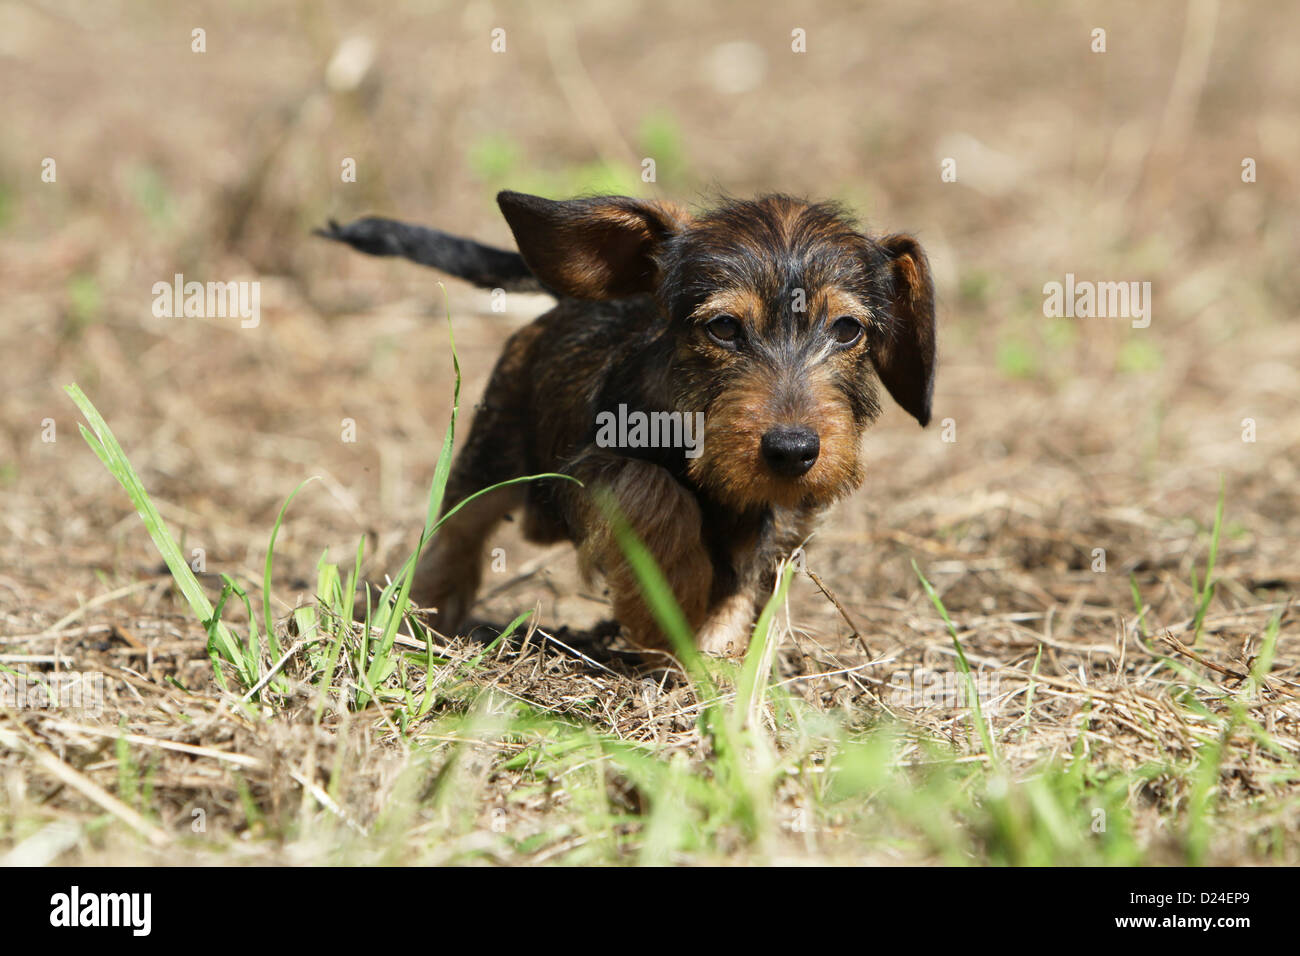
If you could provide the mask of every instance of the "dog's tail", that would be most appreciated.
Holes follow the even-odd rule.
[[[399,256],[423,265],[430,266],[484,288],[523,292],[548,292],[532,273],[520,253],[499,249],[433,229],[377,217],[366,217],[343,226],[331,219],[327,228],[314,230],[316,235],[344,243],[359,251],[376,256]]]

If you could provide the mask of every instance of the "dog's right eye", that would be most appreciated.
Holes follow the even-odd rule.
[[[735,317],[728,315],[721,315],[715,317],[705,325],[705,329],[713,340],[725,347],[734,348],[740,338],[741,328],[739,321]]]

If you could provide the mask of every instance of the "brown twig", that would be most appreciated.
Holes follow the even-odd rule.
[[[1248,675],[1224,667],[1207,659],[1189,648],[1167,632],[1161,639],[1179,653],[1212,670],[1225,676],[1241,681],[1248,679]]]
[[[859,642],[868,658],[875,657],[849,615],[847,611],[835,596],[826,586],[818,575],[810,569],[804,569],[808,576],[834,606],[851,630],[851,637]]]

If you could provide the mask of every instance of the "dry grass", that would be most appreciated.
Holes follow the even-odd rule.
[[[0,855],[63,862],[527,862],[789,860],[1225,863],[1297,862],[1300,630],[1293,602],[1300,579],[1300,345],[1295,302],[1300,14],[1208,4],[1009,5],[923,13],[828,3],[792,25],[776,12],[738,17],[739,4],[683,5],[669,18],[638,3],[579,5],[577,21],[498,9],[404,6],[361,20],[343,6],[209,7],[186,17],[161,3],[128,27],[109,7],[14,3],[0,8],[7,136],[0,148],[0,341],[0,665],[105,674],[102,714],[0,706]],[[881,229],[914,229],[929,250],[939,281],[943,332],[935,420],[953,419],[954,442],[892,410],[867,439],[868,485],[826,522],[807,559],[842,611],[804,574],[793,585],[752,777],[728,770],[701,703],[679,675],[641,669],[601,632],[604,595],[584,592],[566,549],[536,550],[507,525],[479,614],[497,625],[538,607],[526,636],[494,647],[440,635],[432,670],[419,639],[375,706],[354,710],[355,674],[344,668],[319,708],[320,661],[300,646],[251,712],[216,688],[200,624],[187,613],[122,492],[81,441],[62,385],[77,380],[110,422],[188,559],[200,547],[213,598],[223,572],[258,594],[267,539],[283,498],[308,474],[324,477],[296,499],[276,546],[274,609],[288,650],[290,610],[310,603],[321,550],[345,561],[366,534],[371,566],[389,568],[411,547],[451,399],[450,359],[434,277],[413,267],[355,257],[307,237],[325,217],[385,212],[505,243],[489,197],[498,186],[566,192],[611,180],[635,185],[642,154],[660,157],[658,193],[677,197],[776,190],[844,198]],[[179,271],[196,279],[261,279],[262,325],[152,317],[150,287]],[[1064,276],[1153,282],[1153,323],[1043,319],[1041,285]],[[485,295],[453,285],[449,298],[468,402],[475,401],[505,336],[547,303],[513,296],[509,314],[491,313]],[[968,709],[928,689],[958,687],[954,642],[911,568],[913,559],[937,589],[983,687],[996,754],[985,752]],[[725,94],[711,80],[717,45],[740,37],[763,50],[765,70],[755,90]],[[381,52],[366,82],[351,92],[330,91],[320,78],[340,41],[370,35]],[[1212,595],[1198,636],[1196,619],[1221,481],[1225,496]],[[493,59],[484,36],[499,21],[509,29],[510,56]],[[809,30],[809,54],[789,60],[790,27]],[[193,55],[185,39],[194,24],[207,25],[209,52]],[[1107,26],[1109,53],[1087,53],[1088,30]],[[343,156],[358,159],[358,183],[337,182]],[[958,158],[959,183],[939,182],[942,157]],[[58,184],[39,181],[43,156],[58,159]],[[1239,181],[1244,156],[1258,161],[1258,182]],[[356,421],[358,442],[339,441],[343,419]]]

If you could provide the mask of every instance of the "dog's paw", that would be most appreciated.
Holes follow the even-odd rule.
[[[712,656],[725,657],[741,657],[747,652],[754,618],[754,603],[747,594],[740,593],[726,599],[710,610],[704,622],[696,633],[696,645],[701,652]]]

